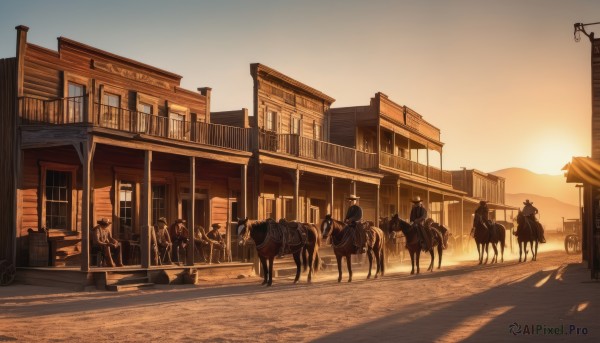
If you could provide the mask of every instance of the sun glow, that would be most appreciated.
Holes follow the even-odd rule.
[[[559,175],[563,166],[568,162],[570,162],[572,157],[584,155],[583,150],[583,142],[581,142],[581,137],[573,138],[567,136],[551,135],[545,134],[530,144],[529,149],[523,149],[522,153],[528,156],[520,156],[524,159],[526,168],[536,173],[541,174]]]

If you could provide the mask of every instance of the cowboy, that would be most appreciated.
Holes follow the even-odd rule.
[[[176,219],[174,223],[171,225],[169,233],[173,244],[172,255],[173,253],[173,260],[177,263],[179,263],[179,255],[180,251],[186,251],[188,240],[189,233],[185,226],[186,220],[182,219]]]
[[[172,244],[170,236],[167,228],[168,226],[167,221],[165,217],[161,217],[157,220],[156,229],[156,236],[157,244],[161,257],[163,264],[172,264],[171,258]]]
[[[411,210],[410,217],[411,226],[415,229],[418,235],[419,239],[421,243],[422,250],[428,251],[431,250],[431,238],[429,234],[424,226],[424,223],[427,218],[427,210],[423,206],[420,196],[417,196],[412,199],[413,206]]]
[[[217,255],[217,259],[216,263],[219,264],[220,262],[219,258],[220,254],[220,251],[225,250],[224,249],[225,245],[224,244],[224,240],[220,232],[220,228],[223,227],[218,223],[213,223],[211,226],[212,229],[207,234],[208,239],[210,239],[212,244],[212,248],[215,249],[219,250],[219,253]],[[208,262],[212,263],[212,260]]]
[[[479,203],[479,207],[475,210],[474,215],[474,220],[473,227],[471,231],[471,236],[473,236],[476,225],[479,219],[482,224],[488,231],[491,240],[493,238],[494,234],[493,230],[490,229],[493,228],[493,224],[489,218],[489,209],[487,205],[488,201],[482,199]]]
[[[194,231],[194,244],[196,248],[197,251],[199,251],[203,262],[207,262],[207,260],[204,251],[204,246],[211,244],[211,242],[208,238],[206,233],[204,227],[200,225],[196,225]]]
[[[359,197],[353,194],[352,194],[346,198],[350,205],[347,211],[344,221],[349,227],[356,229],[363,229],[362,221],[363,213],[362,208],[358,204]],[[365,246],[366,240],[366,235],[364,238],[362,232],[358,232],[360,233],[354,235],[354,242],[356,249],[357,253],[363,253],[367,251]]]
[[[544,235],[544,231],[541,225],[538,221],[535,215],[539,212],[537,208],[533,206],[533,202],[531,202],[527,198],[525,202],[523,202],[524,206],[521,212],[524,217],[525,217],[528,224],[530,228],[535,227],[537,233],[538,239],[540,243],[546,243]]]
[[[93,228],[94,232],[93,237],[93,245],[98,248],[102,250],[104,256],[105,262],[106,267],[115,267],[113,266],[121,267],[123,266],[121,252],[121,246],[119,242],[111,236],[111,232],[107,227],[112,223],[105,218],[103,218],[97,222],[98,225]],[[116,264],[113,259],[112,254],[114,254],[116,258]]]

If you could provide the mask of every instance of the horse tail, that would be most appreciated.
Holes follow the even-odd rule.
[[[381,253],[380,259],[380,263],[381,275],[385,275],[385,253],[387,245],[386,242],[386,235],[381,232],[382,233],[380,236],[381,240],[381,244],[380,255]]]
[[[321,266],[319,253],[317,248],[316,250],[315,248],[315,253],[313,262],[314,272],[315,273],[319,271]]]

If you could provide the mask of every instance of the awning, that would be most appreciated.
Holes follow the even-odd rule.
[[[568,183],[582,183],[600,187],[600,160],[594,159],[587,157],[573,157],[571,162],[564,166],[566,181]]]

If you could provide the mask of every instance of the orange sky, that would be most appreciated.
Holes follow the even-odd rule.
[[[314,87],[337,99],[333,106],[367,105],[375,92],[382,91],[395,101],[413,108],[442,131],[444,169],[473,168],[490,171],[511,167],[523,167],[539,173],[557,174],[572,155],[590,155],[590,43],[584,38],[579,44],[573,41],[573,23],[600,21],[600,1],[336,1],[176,1],[110,1],[97,2],[69,1],[28,1],[0,4],[0,57],[15,56],[15,26],[21,24],[30,26],[29,41],[56,50],[56,37],[63,36],[183,75],[182,85],[189,89],[205,86],[213,87],[212,111],[252,108],[252,83],[248,65],[253,62],[263,63]],[[589,29],[600,32],[600,25]]]

